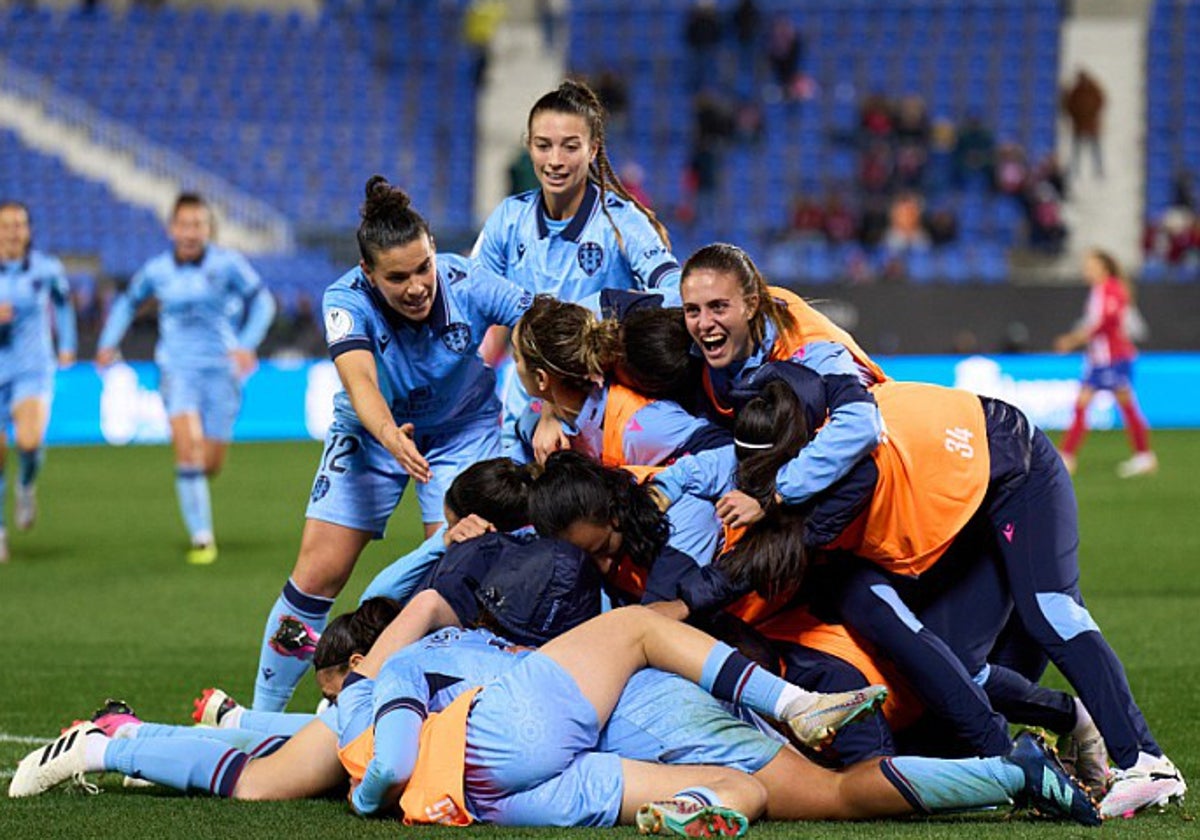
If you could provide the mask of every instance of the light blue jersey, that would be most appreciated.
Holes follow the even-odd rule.
[[[690,451],[693,447],[706,448],[715,440],[728,441],[728,433],[718,429],[709,422],[691,415],[676,403],[668,400],[656,400],[648,403],[632,414],[621,433],[623,465],[656,466]],[[570,440],[572,449],[598,461],[602,459],[609,386],[592,388],[574,422],[562,421],[563,430]]]
[[[604,288],[635,289],[679,289],[680,266],[647,217],[634,204],[608,192],[601,208],[599,187],[589,182],[579,209],[559,232],[546,216],[540,190],[534,190],[505,198],[487,220],[472,253],[490,270],[502,275],[531,292],[551,294],[562,300],[578,301]]]
[[[36,251],[30,251],[25,259],[0,265],[0,302],[12,305],[12,321],[0,325],[0,382],[8,382],[18,377],[31,376],[46,379],[51,378],[56,364],[54,341],[56,336],[59,352],[76,353],[76,318],[70,301],[68,283],[62,263],[57,259]],[[54,316],[52,330],[51,308]],[[47,382],[47,395],[51,383]]]
[[[255,349],[261,343],[275,315],[275,302],[256,271],[240,253],[210,244],[198,261],[180,263],[170,250],[148,261],[135,275],[126,291],[115,299],[97,345],[100,350],[115,349],[131,323],[139,305],[150,297],[157,298],[160,307],[158,317],[159,335],[154,359],[165,371],[187,373],[193,371],[234,370],[230,353],[236,349]]]
[[[413,423],[418,434],[440,431],[485,416],[498,417],[500,405],[495,396],[495,373],[478,357],[478,348],[488,327],[495,325],[513,327],[532,302],[532,295],[471,260],[452,254],[438,254],[436,289],[431,313],[425,323],[411,324],[392,309],[357,266],[328,287],[323,302],[326,337],[332,359],[350,350],[366,349],[374,354],[379,386],[397,424]],[[359,422],[344,388],[335,397],[335,418],[349,424]]]

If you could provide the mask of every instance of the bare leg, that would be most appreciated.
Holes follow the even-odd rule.
[[[270,755],[248,762],[233,790],[232,798],[246,800],[285,800],[305,798],[322,794],[344,781],[346,776],[337,756],[337,736],[322,722],[313,719],[278,750]]]
[[[689,787],[700,786],[710,789],[717,797],[722,806],[736,810],[752,821],[763,813],[767,803],[767,791],[754,777],[730,768],[701,765],[665,765],[622,759],[624,782],[620,819],[621,824],[633,824],[639,808],[646,803],[668,799]]]

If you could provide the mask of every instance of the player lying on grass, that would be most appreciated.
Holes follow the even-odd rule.
[[[1039,790],[1055,790],[1072,803],[1078,819],[1091,819],[1087,799],[1066,778],[1032,738],[1023,738],[1011,758],[952,762],[908,758],[865,764],[841,775],[818,767],[795,751],[733,719],[696,686],[678,678],[643,669],[622,694],[598,747],[645,761],[669,755],[680,761],[727,763],[753,773],[768,791],[767,814],[778,819],[850,819],[1006,803],[1013,797],[1053,810],[1055,803],[1038,800]],[[337,783],[331,776],[301,794],[288,780],[282,756],[301,757],[292,740],[271,757],[249,760],[223,742],[204,750],[207,757],[182,755],[201,739],[174,739],[188,747],[145,746],[117,747],[83,725],[73,730],[79,742],[108,745],[101,768],[119,769],[179,787],[205,789],[239,798],[283,798],[290,795],[314,795]],[[86,768],[86,748],[71,742],[70,731],[50,747],[62,745],[52,761],[37,766],[44,748],[32,754],[14,780],[13,792],[32,795]],[[351,682],[339,701],[341,718],[371,721],[370,704],[363,716],[363,696],[370,698],[369,679]],[[115,733],[149,743],[155,734],[167,734],[165,729],[138,725],[126,718],[127,727]],[[519,658],[493,643],[473,646],[510,667]],[[346,667],[334,663],[318,672],[326,686]],[[322,649],[345,637],[337,621],[322,640]],[[253,716],[255,712],[226,708],[222,723]],[[306,762],[328,769],[330,751],[304,757]],[[463,675],[461,688],[490,677],[477,669]],[[314,721],[298,735],[310,747],[317,741],[305,735],[323,724]],[[171,767],[172,751],[178,764],[194,763],[189,774]],[[448,647],[445,638],[425,645],[443,654]],[[270,788],[269,767],[277,771],[276,789]],[[215,762],[235,768],[230,777]],[[595,639],[586,646],[595,660]],[[604,619],[613,624],[629,612]],[[611,631],[602,632],[606,645],[611,644]],[[361,650],[368,638],[351,645]],[[357,665],[358,655],[351,654],[348,661]],[[213,701],[210,713],[223,705]],[[352,726],[343,737],[354,738]],[[492,601],[502,615],[501,601]],[[315,773],[299,774],[312,781]],[[443,661],[438,672],[450,670]],[[114,723],[100,718],[98,726]]]

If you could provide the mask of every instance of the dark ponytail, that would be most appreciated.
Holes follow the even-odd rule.
[[[400,612],[401,606],[397,600],[384,597],[375,597],[365,601],[354,611],[340,615],[331,621],[321,634],[313,656],[313,669],[318,671],[335,666],[347,666],[353,654],[365,655],[385,628],[391,623]]]
[[[404,190],[394,186],[382,175],[374,175],[367,182],[365,188],[365,200],[360,211],[361,222],[356,234],[362,261],[369,267],[374,267],[376,254],[413,241],[423,234],[432,238],[427,222],[412,206],[411,198]]]
[[[534,480],[530,466],[518,464],[509,458],[495,458],[476,463],[458,475],[447,490],[444,501],[449,510],[460,518],[475,514],[492,524],[498,531],[511,532],[529,524],[529,493]]]
[[[718,561],[722,569],[734,579],[744,581],[768,598],[801,584],[807,563],[804,535],[805,516],[796,509],[775,504],[776,476],[779,468],[795,457],[811,438],[805,412],[794,392],[785,382],[775,380],[767,383],[761,394],[751,399],[737,415],[734,434],[738,466],[735,480],[739,490],[759,501],[765,512],[763,519],[753,525]]]

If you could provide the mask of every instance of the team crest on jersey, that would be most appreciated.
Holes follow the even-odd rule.
[[[577,254],[577,259],[580,266],[589,276],[594,275],[600,268],[603,262],[604,252],[602,247],[596,242],[589,241],[581,244],[578,249]]]
[[[350,333],[354,326],[353,316],[346,310],[338,308],[330,308],[325,315],[325,324],[327,341],[331,343],[338,341]]]
[[[321,500],[329,491],[331,484],[329,478],[323,474],[317,477],[311,493],[311,501],[315,503]]]
[[[450,323],[441,332],[441,339],[447,348],[456,353],[461,354],[465,353],[470,345],[471,337],[471,331],[469,325],[464,323]]]

